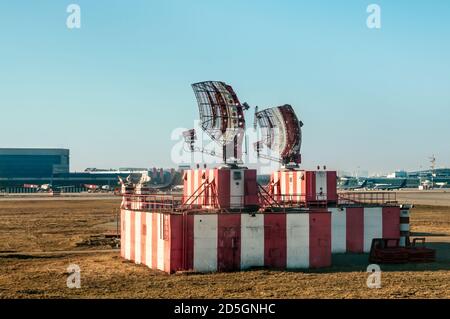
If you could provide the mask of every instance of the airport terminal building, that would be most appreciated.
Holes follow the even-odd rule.
[[[126,168],[115,170],[111,170],[87,169],[83,172],[70,172],[70,153],[69,149],[18,148],[0,148],[0,192],[7,193],[21,193],[34,192],[33,188],[25,187],[25,185],[34,186],[49,185],[64,192],[77,192],[86,191],[86,185],[109,186],[112,190],[118,186],[118,177],[125,178],[133,172],[140,172],[147,170],[154,183],[163,184],[171,180],[173,172],[161,169],[154,168],[150,170],[143,168],[139,169],[135,168]]]
[[[21,192],[20,188],[27,184],[38,185],[49,184],[56,187],[68,187],[79,190],[86,184],[107,185],[113,187],[117,186],[118,174],[113,172],[107,173],[96,173],[92,172],[70,173],[70,153],[69,149],[17,148],[0,148],[0,189],[15,192]]]
[[[50,178],[55,174],[69,172],[69,149],[30,149],[0,148],[0,177],[2,180],[20,178]]]

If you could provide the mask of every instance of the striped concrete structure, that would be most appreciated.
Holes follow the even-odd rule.
[[[379,206],[375,207],[348,207],[328,208],[331,212],[332,253],[369,253],[371,247],[372,239],[377,238],[400,238],[400,207],[396,206]]]
[[[247,269],[255,267],[264,267],[276,269],[293,269],[326,267],[331,265],[331,214],[326,211],[309,211],[290,213],[262,213],[248,214],[240,213],[218,214],[169,214],[135,211],[123,209],[121,213],[121,253],[122,257],[140,264],[169,273],[186,270],[202,272],[230,271]]]
[[[331,253],[369,253],[373,238],[402,238],[405,244],[409,240],[409,206],[355,204],[336,205],[336,172],[288,170],[273,173],[269,190],[279,203],[267,199],[268,194],[259,193],[256,178],[256,171],[244,168],[221,167],[223,168],[189,170],[184,173],[184,196],[178,200],[166,195],[147,195],[134,189],[123,188],[124,193],[121,209],[121,253],[124,258],[169,273],[191,270],[201,272],[232,271],[260,267],[279,269],[317,268],[331,266]]]
[[[410,229],[410,209],[413,207],[410,205],[402,205],[400,208],[400,246],[404,246],[409,245]]]
[[[338,198],[337,193],[337,176],[335,171],[313,171],[293,170],[285,170],[277,171],[272,174],[269,186],[269,193],[279,202],[284,203],[289,202],[309,204],[313,204],[319,202],[336,203]]]
[[[183,178],[184,182],[184,192],[183,201],[185,205],[193,206],[196,205],[206,208],[213,208],[238,209],[250,206],[258,205],[258,192],[256,180],[257,175],[256,170],[243,168],[232,169],[227,167],[222,168],[189,170],[185,171]]]
[[[139,264],[170,273],[183,270],[206,272],[241,270],[256,267],[283,269],[317,268],[331,266],[331,253],[368,253],[373,238],[400,238],[401,220],[400,207],[387,206],[385,207],[343,207],[329,208],[330,213],[323,211],[311,211],[287,213],[225,214],[173,214],[155,213],[122,209],[121,238],[122,256]]]

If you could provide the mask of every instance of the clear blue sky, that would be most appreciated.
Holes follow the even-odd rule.
[[[450,2],[446,0],[420,1],[396,0],[262,1],[109,1],[75,0],[67,1],[1,1],[0,6],[0,147],[65,147],[71,149],[72,169],[80,170],[86,167],[153,166],[170,166],[171,132],[176,127],[190,128],[197,115],[197,107],[190,84],[201,80],[221,80],[232,84],[241,99],[252,105],[267,107],[288,103],[293,105],[304,123],[303,157],[306,167],[321,163],[333,168],[352,171],[359,167],[375,172],[417,168],[428,165],[426,158],[434,153],[440,166],[450,166]],[[382,29],[373,31],[366,27],[366,7],[371,3],[380,4],[382,11]],[[81,5],[81,30],[69,30],[66,26],[66,8],[71,2]]]

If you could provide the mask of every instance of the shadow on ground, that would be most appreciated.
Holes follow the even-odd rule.
[[[436,262],[432,263],[413,263],[393,265],[389,264],[381,264],[380,266],[382,270],[387,271],[427,271],[446,270],[450,270],[450,243],[443,243],[435,242],[433,243],[427,243],[425,247],[429,248],[436,249]],[[338,272],[348,272],[365,270],[369,264],[369,254],[333,254],[332,261],[333,266],[329,268],[318,270],[311,270],[311,272],[319,273]]]
[[[450,243],[431,242],[426,244],[426,248],[431,248],[436,250],[436,262],[432,263],[424,263],[392,264],[379,264],[382,271],[399,272],[409,271],[413,272],[436,271],[443,270],[450,271]],[[341,254],[332,254],[332,267],[316,269],[309,269],[289,270],[289,272],[299,272],[316,274],[325,273],[354,272],[366,272],[369,265],[369,254],[356,254],[345,253]],[[257,267],[250,269],[253,270],[270,270],[262,267]],[[280,272],[284,272],[287,270],[280,270]],[[276,271],[278,270],[270,269],[272,271]]]
[[[44,255],[32,254],[34,255],[28,254],[19,254],[15,253],[17,254],[5,254],[0,256],[0,259],[18,259],[22,260],[33,259],[59,259],[64,257],[64,255],[63,254],[59,255]]]
[[[410,236],[415,237],[448,237],[450,236],[444,233],[434,233],[418,232],[414,232],[410,234],[412,235]]]

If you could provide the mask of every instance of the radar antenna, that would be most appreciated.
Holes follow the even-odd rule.
[[[300,153],[302,138],[302,134],[301,130],[303,123],[299,121],[291,105],[286,105],[265,109],[255,113],[255,122],[261,129],[262,139],[254,144],[259,158],[260,157],[279,162],[285,166],[298,167],[301,162],[301,157]],[[278,152],[279,158],[260,153],[264,146],[273,151]]]
[[[198,103],[201,128],[211,139],[219,144],[222,148],[222,157],[225,164],[231,159],[235,162],[242,162],[242,143],[244,138],[245,128],[245,122],[244,111],[249,109],[248,103],[241,104],[236,94],[231,86],[223,82],[215,81],[207,81],[198,83],[192,84],[193,89]],[[185,140],[189,147],[190,151],[198,151],[216,156],[215,151],[195,147],[195,142],[197,138],[195,130],[190,130],[183,133]]]

